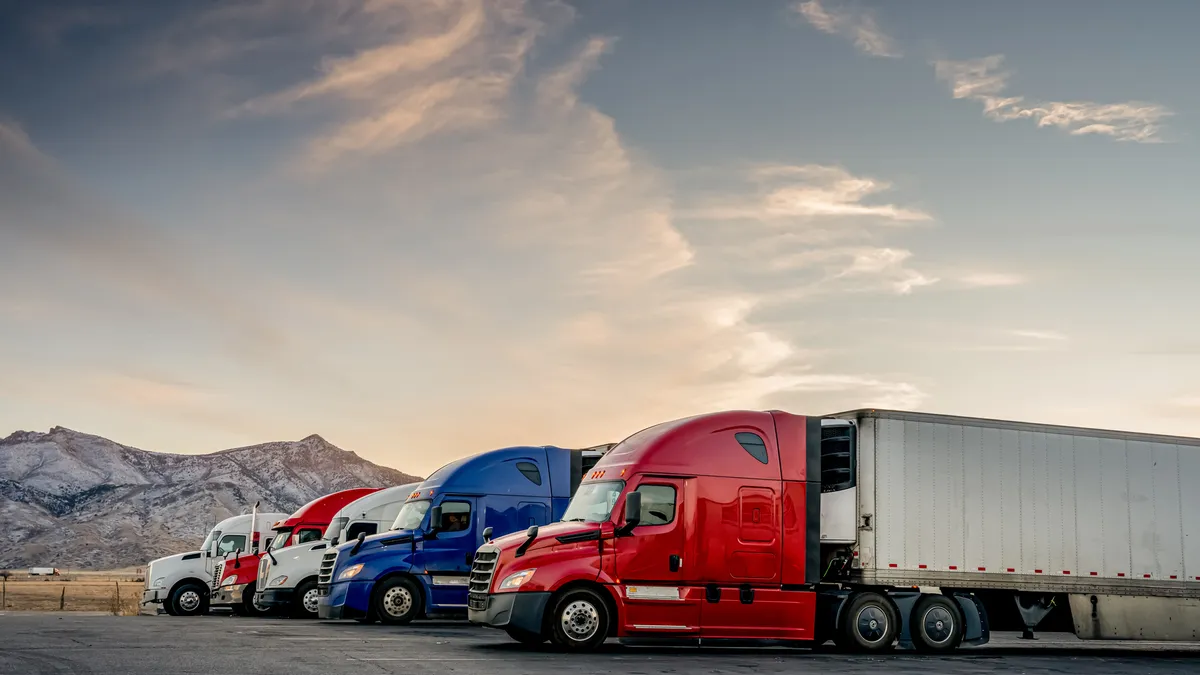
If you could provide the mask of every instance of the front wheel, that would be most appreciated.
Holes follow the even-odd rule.
[[[179,587],[172,592],[164,604],[169,614],[177,616],[192,616],[204,613],[208,610],[208,595],[207,588],[196,583],[187,583]]]
[[[270,607],[260,604],[256,596],[256,592],[255,583],[248,584],[243,592],[243,603],[242,607],[246,616],[257,617],[262,617],[267,615],[272,611]]]
[[[592,651],[607,639],[609,626],[609,614],[607,605],[599,594],[592,590],[584,588],[567,592],[560,597],[555,604],[550,621],[550,637],[552,642],[559,647],[571,651]]]
[[[318,617],[318,613],[319,593],[317,583],[313,580],[308,580],[299,585],[296,590],[292,604],[292,613],[297,618],[314,619]]]
[[[414,581],[406,577],[393,577],[377,585],[374,595],[374,615],[384,624],[408,624],[416,618],[421,608],[422,600],[421,592]]]

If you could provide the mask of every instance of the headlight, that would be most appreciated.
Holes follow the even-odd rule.
[[[351,566],[347,568],[338,575],[339,580],[349,579],[357,575],[363,567],[362,563]]]
[[[510,590],[518,588],[532,578],[536,568],[533,568],[519,571],[508,576],[502,581],[497,590]]]
[[[165,577],[161,577],[154,579],[152,587],[159,588],[165,586]]]
[[[224,579],[220,584],[222,587],[227,586],[235,585],[237,578],[235,574],[234,576],[230,576]]]
[[[288,578],[285,574],[280,576],[276,577],[270,581],[269,585],[273,586],[277,586],[281,585],[287,581]]]

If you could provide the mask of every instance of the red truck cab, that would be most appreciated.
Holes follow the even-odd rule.
[[[258,616],[268,613],[268,608],[255,604],[255,593],[259,580],[259,561],[262,555],[272,555],[284,548],[321,539],[332,519],[344,505],[382,488],[351,488],[319,497],[303,505],[287,518],[274,524],[273,528],[274,534],[266,551],[260,555],[256,550],[250,554],[236,553],[215,564],[209,605],[213,607],[229,607],[235,614]]]
[[[814,640],[820,560],[820,419],[779,412],[732,411],[690,417],[646,428],[614,447],[585,478],[560,522],[496,539],[478,549],[470,580],[469,617],[472,622],[506,630],[515,639],[532,644],[547,639],[566,649],[592,649],[609,637],[639,638]]]

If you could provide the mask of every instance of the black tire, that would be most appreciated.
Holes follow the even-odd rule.
[[[963,639],[965,631],[965,622],[961,611],[954,599],[943,595],[925,594],[920,597],[912,609],[909,626],[909,630],[914,647],[918,651],[929,653],[936,653],[953,651],[959,647]]]
[[[190,582],[179,585],[174,589],[163,606],[169,614],[175,616],[193,616],[207,613],[209,604],[209,597],[208,588],[198,583]]]
[[[883,595],[873,592],[864,592],[852,596],[845,610],[838,633],[840,639],[836,640],[839,647],[856,652],[880,652],[890,649],[898,636],[899,624],[898,614],[890,601]]]
[[[508,627],[504,630],[510,638],[524,645],[531,646],[541,645],[546,640],[545,636],[538,634],[529,632],[521,629]]]
[[[296,589],[291,606],[291,614],[294,618],[309,619],[318,619],[318,593],[317,582],[311,578],[301,583]]]
[[[250,583],[243,591],[242,608],[246,616],[257,617],[265,617],[271,613],[271,609],[266,607],[261,607],[257,605],[255,597],[256,593],[255,583]]]
[[[549,634],[551,642],[562,649],[574,652],[592,651],[601,645],[608,637],[610,619],[608,606],[597,592],[586,588],[580,588],[563,594],[553,603],[553,608],[549,620]]]
[[[383,624],[398,625],[408,624],[419,616],[423,607],[423,597],[420,589],[414,581],[407,577],[392,577],[376,585],[371,602],[371,614]]]

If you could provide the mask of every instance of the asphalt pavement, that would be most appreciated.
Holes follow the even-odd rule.
[[[776,673],[918,673],[922,675],[970,673],[1200,673],[1200,643],[1140,643],[1082,642],[1070,635],[1040,633],[1038,642],[1021,641],[1016,634],[994,634],[990,645],[962,650],[953,655],[932,657],[899,651],[879,656],[853,656],[793,648],[694,648],[632,647],[611,643],[598,653],[581,656],[558,653],[548,648],[523,648],[501,632],[454,622],[419,622],[403,628],[342,622],[242,618],[218,615],[188,618],[161,616],[118,617],[72,613],[0,613],[0,675],[84,674],[173,675],[198,674],[240,674],[331,675],[339,673],[426,675],[458,674],[471,675],[650,675],[685,673],[770,675]]]

